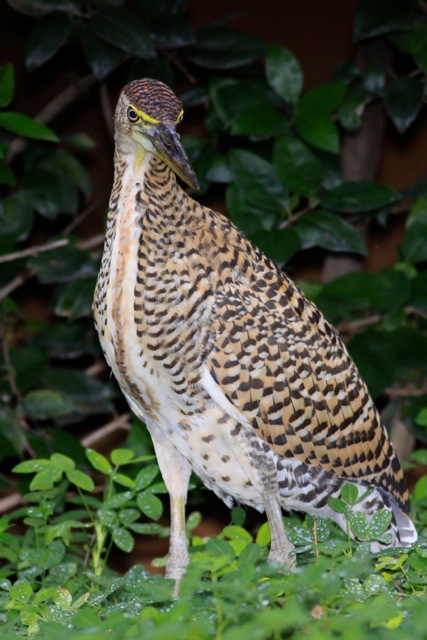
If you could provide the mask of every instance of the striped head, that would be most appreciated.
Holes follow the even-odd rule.
[[[118,102],[115,115],[115,125],[116,143],[122,138],[134,140],[144,152],[152,153],[162,160],[185,182],[192,188],[197,189],[198,185],[197,179],[181,143],[176,128],[183,116],[183,109],[181,103],[172,90],[163,83],[154,79],[147,78],[133,81],[124,87]]]

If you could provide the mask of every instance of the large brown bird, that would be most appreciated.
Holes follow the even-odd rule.
[[[366,387],[336,331],[293,282],[223,216],[195,202],[177,183],[177,176],[195,190],[198,182],[175,130],[183,115],[182,105],[173,92],[160,81],[145,79],[129,83],[120,94],[115,117],[115,176],[110,202],[104,251],[94,299],[95,320],[104,354],[132,410],[147,424],[171,502],[171,536],[167,575],[179,580],[189,562],[185,528],[185,503],[191,470],[229,506],[235,501],[266,512],[271,532],[270,562],[292,564],[292,549],[283,524],[282,509],[303,511],[315,517],[330,517],[345,529],[345,517],[329,508],[328,498],[338,496],[344,483],[353,482],[361,496],[369,487],[373,491],[356,507],[370,516],[384,506],[392,511],[391,544],[407,546],[417,539],[410,517],[407,488],[399,462]]]

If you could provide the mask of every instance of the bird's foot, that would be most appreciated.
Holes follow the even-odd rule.
[[[294,551],[295,547],[287,538],[280,546],[271,546],[269,554],[268,559],[269,564],[276,567],[280,567],[292,570],[296,567],[296,557]]]

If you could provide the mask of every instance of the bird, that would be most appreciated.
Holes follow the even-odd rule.
[[[390,544],[404,547],[414,543],[418,536],[409,514],[408,490],[398,458],[364,381],[335,329],[293,281],[256,247],[226,216],[201,205],[185,189],[195,192],[199,183],[176,130],[184,115],[181,101],[168,86],[152,77],[132,81],[122,89],[115,113],[114,178],[109,205],[103,253],[93,303],[95,324],[105,357],[132,411],[147,425],[170,501],[171,528],[166,577],[180,581],[190,560],[185,525],[185,510],[190,474],[195,471],[205,486],[214,491],[227,505],[245,505],[266,513],[272,539],[268,559],[272,564],[292,568],[296,553],[284,526],[283,511],[299,511],[317,518],[330,518],[347,531],[345,516],[331,509],[329,498],[339,497],[343,486],[349,483],[357,488],[359,500],[354,508],[366,514],[369,521],[380,508],[391,511]]]

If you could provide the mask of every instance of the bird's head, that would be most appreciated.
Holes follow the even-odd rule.
[[[132,81],[123,88],[116,110],[115,121],[116,130],[120,136],[131,137],[141,150],[142,154],[146,152],[152,153],[163,161],[187,184],[194,189],[198,189],[198,181],[193,169],[181,143],[176,128],[183,116],[182,104],[170,88],[160,81],[149,78]]]

